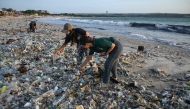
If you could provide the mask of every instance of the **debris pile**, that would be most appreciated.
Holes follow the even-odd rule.
[[[72,52],[75,48],[68,45],[58,57],[53,55],[58,46],[63,44],[63,40],[55,39],[52,35],[56,36],[56,31],[61,29],[51,26],[37,23],[38,30],[34,33],[28,33],[27,31],[15,29],[19,24],[24,24],[18,19],[14,19],[14,23],[10,21],[12,28],[4,26],[0,26],[0,94],[0,107],[7,109],[19,109],[23,108],[40,109],[64,109],[68,108],[85,109],[103,109],[107,108],[130,109],[139,109],[178,108],[185,109],[190,108],[190,99],[189,95],[190,85],[190,77],[188,74],[183,76],[183,82],[175,78],[158,68],[152,69],[146,72],[132,72],[128,70],[131,69],[135,66],[142,68],[144,63],[138,61],[139,58],[143,58],[143,54],[139,54],[135,52],[129,52],[123,53],[119,60],[118,71],[119,82],[111,80],[109,86],[103,87],[101,83],[102,74],[104,69],[103,64],[107,58],[97,56],[99,55],[95,53],[94,59],[86,66],[82,72],[77,71],[76,52]],[[141,83],[150,77],[166,81],[178,82],[160,91],[155,90],[153,85],[149,84],[145,85]],[[5,22],[1,24],[6,26]]]

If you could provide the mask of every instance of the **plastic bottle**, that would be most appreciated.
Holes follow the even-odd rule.
[[[52,61],[53,66],[56,62],[56,57],[57,56],[53,55],[52,60]]]
[[[64,94],[60,97],[62,98],[58,98],[60,99],[54,101],[53,104],[54,106],[59,104],[65,97],[65,94]]]
[[[84,109],[83,105],[78,105],[77,107],[76,105],[76,109]]]
[[[5,86],[3,86],[1,90],[1,94],[2,93],[8,88]]]
[[[190,86],[185,84],[184,83],[184,87],[186,90],[190,90]]]

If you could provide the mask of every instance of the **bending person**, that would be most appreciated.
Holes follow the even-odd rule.
[[[79,37],[82,36],[89,36],[89,33],[86,31],[80,28],[73,28],[72,25],[73,24],[67,23],[64,25],[64,28],[62,32],[65,33],[66,33],[65,43],[64,41],[63,45],[53,54],[56,56],[61,53],[64,48],[66,47],[69,42],[71,42],[71,46],[72,45],[75,43],[77,43],[77,55],[78,53],[77,58],[77,63],[80,64],[81,64],[83,58],[86,53],[87,55],[87,49],[85,49],[81,47],[80,46],[79,41]]]
[[[30,32],[36,32],[36,28],[37,30],[36,25],[36,21],[31,21],[30,25],[29,23],[30,28]]]
[[[80,42],[82,46],[83,47],[87,49],[89,48],[90,49],[89,54],[86,59],[80,66],[78,69],[78,70],[82,70],[82,69],[92,58],[92,54],[93,56],[94,52],[100,53],[99,57],[100,56],[107,56],[108,54],[108,58],[106,60],[105,65],[104,63],[105,70],[103,74],[103,84],[104,82],[106,86],[109,82],[110,76],[110,72],[112,72],[112,78],[117,79],[117,67],[118,59],[122,52],[123,47],[120,42],[112,37],[95,38],[94,40],[90,40],[93,38],[87,37],[81,37]]]

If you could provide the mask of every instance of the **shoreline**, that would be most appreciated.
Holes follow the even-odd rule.
[[[173,85],[177,85],[183,87],[183,85],[190,81],[183,76],[190,75],[190,50],[186,50],[182,48],[166,45],[155,42],[144,41],[139,39],[134,39],[123,36],[112,36],[122,42],[123,48],[123,54],[120,59],[122,67],[117,70],[125,70],[120,72],[119,73],[119,78],[122,82],[124,84],[130,83],[135,81],[139,84],[138,88],[146,87],[144,92],[149,91],[157,92],[162,94],[162,92],[169,88]],[[62,27],[59,25],[55,25],[37,21],[37,33],[28,33],[27,30],[29,28],[29,24],[30,20],[34,20],[34,17],[14,17],[16,18],[9,17],[5,17],[0,19],[0,24],[3,25],[0,29],[1,37],[0,36],[1,43],[4,48],[3,44],[9,39],[19,39],[26,41],[28,40],[23,38],[28,37],[33,38],[33,41],[35,42],[41,41],[41,43],[46,40],[42,40],[43,38],[48,39],[47,45],[42,46],[46,50],[37,52],[36,52],[34,48],[34,53],[40,54],[47,53],[47,59],[44,57],[46,61],[50,58],[54,51],[60,47],[64,41],[65,34],[61,33]],[[1,50],[1,54],[6,56],[8,59],[4,59],[5,63],[1,63],[1,69],[5,67],[6,68],[11,68],[6,65],[11,63],[6,62],[9,58],[15,63],[15,61],[20,59],[25,58],[34,65],[32,70],[30,70],[25,74],[21,74],[17,71],[18,72],[11,72],[15,75],[17,75],[17,78],[23,77],[24,79],[28,78],[30,80],[25,80],[23,84],[30,86],[36,79],[41,77],[39,75],[35,78],[30,78],[29,74],[30,75],[36,74],[33,71],[35,68],[38,69],[38,73],[44,72],[41,67],[45,66],[49,69],[55,68],[59,68],[60,65],[53,66],[49,65],[51,61],[39,62],[35,61],[31,61],[33,57],[31,57],[32,53],[24,54],[18,58],[14,58],[8,55],[8,54],[13,52],[2,52]],[[138,46],[144,46],[148,54],[147,58],[144,62],[143,54],[137,53]],[[0,104],[2,104],[2,100],[6,95],[11,96],[9,93],[13,90],[10,86],[0,97]],[[90,36],[95,36],[99,37],[103,36],[110,37],[110,35],[108,34],[99,33],[91,31],[87,31],[90,33]],[[110,90],[114,92],[118,92],[117,88],[123,85],[119,85],[111,84]],[[131,94],[137,93],[137,89],[123,88],[119,91],[127,91],[125,90],[131,91]],[[96,89],[91,91],[86,91],[91,94],[97,94],[97,91]],[[72,47],[68,46],[65,52],[67,55],[67,50],[69,51]],[[66,76],[70,74],[65,72],[60,76]],[[47,77],[45,76],[41,79],[45,78],[44,81],[41,81],[42,83],[47,81]],[[187,91],[188,94],[186,96],[182,96],[183,98],[189,96],[190,92]],[[58,71],[52,71],[55,76]],[[54,47],[49,51],[48,47]],[[49,72],[46,74],[52,78],[54,77],[48,74]],[[67,58],[68,62],[70,61],[70,58]],[[88,76],[84,76],[83,78],[88,78]],[[72,84],[77,84],[81,78],[77,82]],[[54,89],[54,85],[50,87]],[[60,85],[63,82],[59,81]],[[41,96],[41,93],[36,96]],[[22,27],[23,32],[20,31]],[[9,83],[5,82],[4,85]],[[94,58],[98,58],[95,55]],[[85,93],[80,92],[84,95]],[[99,93],[98,94],[102,95],[103,94]],[[91,78],[86,80],[93,79]],[[12,51],[16,53],[16,51]],[[125,96],[128,97],[128,95]],[[4,44],[5,45],[9,44]]]

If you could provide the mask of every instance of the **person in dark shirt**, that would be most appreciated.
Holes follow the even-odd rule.
[[[37,30],[36,26],[36,22],[35,21],[31,21],[30,25],[29,23],[30,28],[30,32],[36,32],[36,28]]]
[[[93,38],[87,37],[81,37],[80,40],[81,46],[87,49],[89,48],[90,49],[89,54],[86,59],[80,66],[78,69],[78,70],[82,70],[82,69],[92,58],[92,54],[93,56],[94,52],[100,53],[99,57],[100,56],[108,56],[108,58],[106,60],[104,65],[105,69],[105,70],[103,74],[103,81],[104,85],[108,85],[110,77],[110,70],[112,73],[112,77],[110,78],[117,80],[117,67],[118,59],[122,52],[123,48],[122,44],[119,41],[112,37],[108,37],[96,38],[94,40],[90,40]]]
[[[80,46],[79,39],[79,38],[83,36],[87,37],[86,36],[88,37],[89,35],[90,34],[86,31],[80,28],[73,28],[72,24],[68,23],[67,22],[64,26],[63,31],[61,32],[66,33],[65,43],[64,41],[63,45],[53,54],[56,56],[66,47],[69,42],[71,42],[71,46],[72,45],[75,43],[77,43],[77,55],[78,53],[77,58],[77,63],[78,65],[81,64],[83,58],[86,53],[87,55],[87,49],[84,49],[84,48]]]

